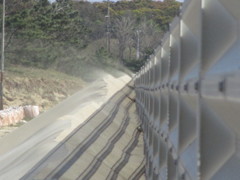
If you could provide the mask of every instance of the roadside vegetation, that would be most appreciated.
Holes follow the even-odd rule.
[[[106,45],[107,17],[108,2],[94,3],[66,0],[61,0],[51,3],[47,0],[8,0],[6,3],[6,67],[10,64],[19,65],[44,69],[54,69],[58,71],[77,76],[81,76],[86,69],[85,66],[111,66],[116,67],[124,65],[134,71],[137,71],[160,42],[163,32],[168,29],[168,24],[179,11],[180,3],[173,0],[156,1],[146,0],[126,1],[110,2],[110,25],[109,27],[111,43],[110,53],[107,49]],[[139,34],[140,59],[136,59],[137,39],[137,30]]]
[[[32,105],[36,105],[40,107],[40,112],[43,112],[51,108],[57,104],[61,101],[79,90],[87,84],[79,78],[74,77],[51,69],[47,70],[39,69],[31,67],[24,67],[19,65],[15,66],[8,67],[5,73],[4,92],[4,107],[6,108],[16,106]]]

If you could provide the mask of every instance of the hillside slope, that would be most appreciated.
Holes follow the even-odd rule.
[[[87,83],[79,78],[67,75],[63,73],[57,72],[53,70],[45,70],[33,68],[28,68],[20,66],[11,66],[7,68],[5,73],[4,88],[4,96],[3,100],[4,104],[4,109],[12,107],[27,105],[38,105],[41,113],[50,109],[57,104],[68,97],[84,87]],[[15,125],[0,127],[0,139],[24,124],[24,121]]]
[[[4,109],[12,106],[31,105],[35,105],[39,106],[41,112],[47,110],[57,104],[64,99],[75,92],[82,88],[85,84],[85,82],[79,78],[74,77],[52,70],[45,70],[33,68],[28,68],[20,66],[12,66],[5,71],[4,92]]]

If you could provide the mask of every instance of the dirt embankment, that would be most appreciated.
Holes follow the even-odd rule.
[[[11,107],[21,106],[28,105],[35,105],[39,106],[40,113],[48,110],[57,104],[64,99],[73,94],[84,87],[87,84],[79,78],[74,77],[52,70],[44,70],[32,68],[27,68],[19,66],[10,66],[4,74],[4,90],[3,92],[4,96],[3,101],[4,105],[4,109]],[[20,126],[27,122],[24,120],[14,125],[2,127],[0,127],[0,138],[4,137],[4,136],[18,128]]]
[[[45,111],[57,104],[61,101],[75,92],[81,89],[85,84],[82,80],[68,75],[51,70],[43,70],[30,68],[26,68],[17,66],[18,67],[12,67],[8,69],[5,73],[4,88],[4,108],[15,106],[30,105],[35,105],[39,106],[41,112]]]

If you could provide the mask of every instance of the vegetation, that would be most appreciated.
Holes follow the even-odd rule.
[[[38,105],[41,112],[45,111],[54,106],[69,96],[78,91],[87,84],[79,78],[67,75],[67,74],[56,71],[50,70],[45,70],[36,68],[19,66],[15,66],[11,65],[5,73],[4,92],[4,98],[3,96],[4,104],[4,108],[14,107],[18,106],[27,105]]]
[[[46,0],[8,0],[6,6],[6,63],[41,68],[50,68],[70,74],[80,76],[86,65],[91,66],[107,65],[116,66],[123,64],[134,70],[138,70],[160,41],[163,32],[168,29],[168,24],[178,12],[180,4],[174,0],[157,1],[145,0],[110,2],[111,26],[111,47],[110,52],[107,51],[106,44],[106,26],[107,2],[98,3],[94,3],[65,0],[57,0],[53,4]],[[136,30],[140,31],[140,59],[136,59],[137,37]]]

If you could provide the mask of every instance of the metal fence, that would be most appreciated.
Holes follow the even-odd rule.
[[[182,7],[180,16],[174,19],[170,26],[170,30],[165,36],[161,44],[135,78],[136,99],[138,112],[143,126],[145,145],[145,153],[147,161],[146,170],[147,179],[176,180],[176,179],[197,180],[240,180],[240,0],[186,0]]]

